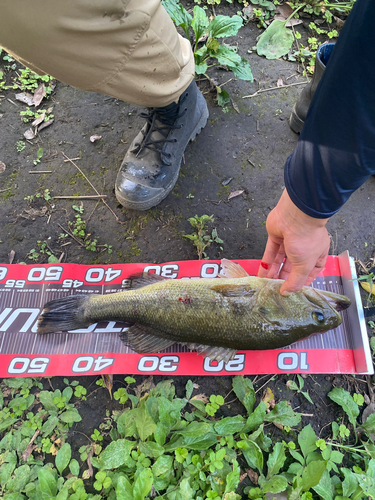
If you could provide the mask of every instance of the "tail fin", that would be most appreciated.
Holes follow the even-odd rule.
[[[37,332],[39,334],[51,333],[74,330],[80,328],[85,328],[94,322],[85,318],[85,309],[84,304],[90,298],[86,295],[73,295],[62,298],[53,300],[45,304],[43,312],[39,318]]]

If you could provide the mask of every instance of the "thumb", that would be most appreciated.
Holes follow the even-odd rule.
[[[293,266],[291,271],[288,277],[283,284],[280,289],[280,293],[285,296],[297,291],[301,290],[306,282],[309,275],[309,272],[300,268]]]

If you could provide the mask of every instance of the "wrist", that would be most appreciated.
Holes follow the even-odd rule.
[[[305,232],[309,230],[318,229],[323,227],[328,223],[329,218],[321,219],[323,218],[315,218],[308,215],[298,208],[293,202],[289,196],[287,191],[285,188],[278,204],[282,215],[284,224],[289,228],[293,228],[295,230],[292,232],[297,232],[301,231]]]

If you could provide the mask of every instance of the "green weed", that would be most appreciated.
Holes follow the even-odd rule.
[[[208,256],[205,251],[207,247],[211,245],[212,243],[216,243],[220,246],[220,250],[223,250],[223,241],[218,237],[216,227],[211,232],[211,234],[207,233],[206,224],[214,222],[214,216],[203,215],[201,216],[196,215],[188,219],[192,227],[196,231],[191,234],[187,234],[183,235],[183,237],[191,240],[196,248],[197,249],[198,257],[200,260],[204,258],[207,260]]]
[[[64,390],[45,390],[38,380],[27,378],[4,379],[0,386],[0,497],[14,499],[98,500],[109,499],[143,500],[150,497],[159,500],[238,500],[245,498],[264,500],[279,493],[291,500],[340,499],[360,500],[374,497],[375,447],[370,437],[375,430],[375,414],[371,415],[364,424],[358,424],[359,410],[354,398],[345,389],[335,388],[327,395],[341,406],[348,420],[341,430],[347,444],[343,444],[338,424],[333,422],[331,438],[318,438],[310,424],[300,429],[295,440],[271,439],[264,425],[274,423],[281,429],[300,427],[301,417],[283,400],[268,410],[263,400],[256,404],[256,395],[250,379],[235,375],[232,390],[244,407],[244,414],[227,417],[211,416],[201,395],[193,396],[194,386],[191,380],[187,382],[184,396],[177,397],[172,380],[164,380],[153,387],[148,380],[133,390],[129,386],[136,381],[127,376],[128,406],[111,413],[107,412],[104,422],[89,432],[88,443],[80,447],[78,460],[72,457],[73,451],[68,441],[70,428],[81,419],[73,398],[79,382],[68,383]],[[242,479],[241,468],[253,469],[258,483],[241,489],[240,483]],[[217,396],[211,395],[210,400],[220,406],[224,402]]]

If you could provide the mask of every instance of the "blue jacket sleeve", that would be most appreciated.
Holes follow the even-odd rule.
[[[341,32],[311,103],[304,126],[295,150],[285,164],[285,184],[289,195],[294,204],[305,213],[315,218],[328,218],[338,211],[354,191],[360,187],[375,171],[375,0],[357,0]]]

